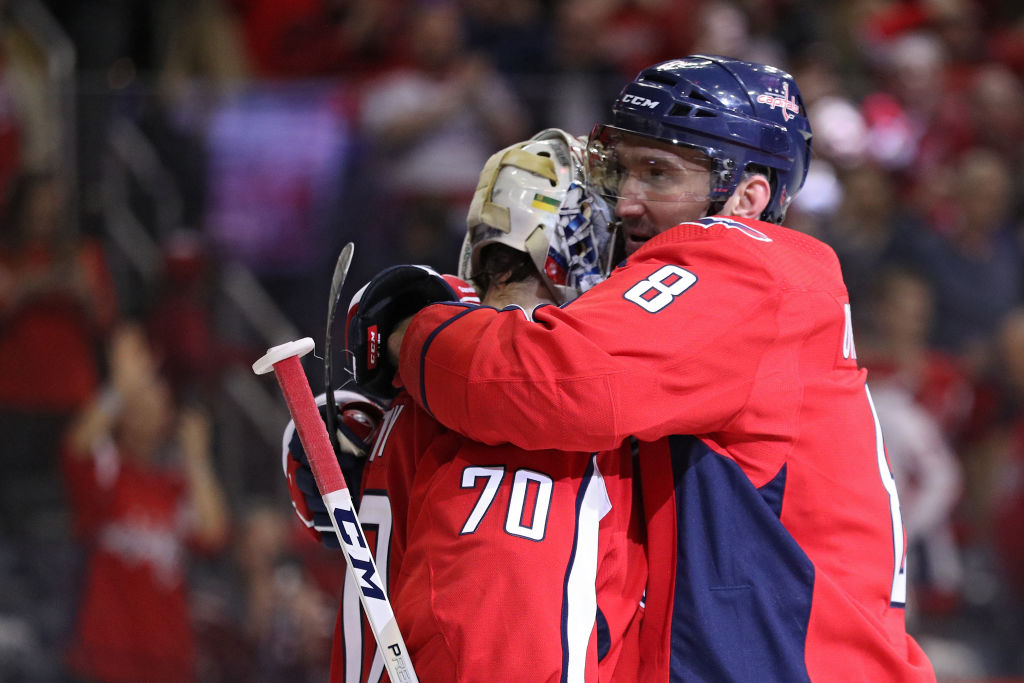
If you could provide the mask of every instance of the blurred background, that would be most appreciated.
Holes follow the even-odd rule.
[[[330,276],[341,245],[355,241],[355,259],[341,301],[384,266],[417,261],[453,273],[475,178],[490,153],[549,125],[586,135],[634,73],[653,62],[703,51],[770,63],[794,73],[809,109],[816,145],[808,180],[785,223],[829,242],[840,256],[850,290],[860,361],[867,367],[901,494],[912,578],[907,621],[945,682],[1024,679],[1024,5],[1001,0],[0,0],[0,681],[324,681],[343,562],[306,539],[292,515],[280,467],[281,435],[288,416],[273,380],[253,376],[250,366],[269,346],[306,335],[323,340]],[[322,390],[322,361],[304,358],[314,391]]]

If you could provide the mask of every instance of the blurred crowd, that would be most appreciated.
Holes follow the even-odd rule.
[[[342,560],[306,541],[290,512],[277,465],[285,413],[237,386],[237,373],[282,339],[251,324],[279,319],[298,336],[323,338],[330,273],[340,245],[352,239],[357,250],[346,294],[387,264],[416,262],[453,272],[478,171],[492,152],[550,125],[584,135],[605,116],[619,88],[645,65],[694,52],[720,54],[777,65],[791,72],[801,86],[814,131],[814,157],[807,183],[784,223],[828,242],[840,256],[850,292],[858,344],[900,489],[911,573],[908,623],[944,681],[1024,677],[1024,277],[1024,6],[1005,0],[215,0],[0,0],[0,681],[203,681],[324,680]],[[53,41],[37,30],[40,12],[75,49],[72,91],[53,88]],[[321,389],[317,364],[309,366],[314,389]],[[223,416],[256,415],[240,425]]]

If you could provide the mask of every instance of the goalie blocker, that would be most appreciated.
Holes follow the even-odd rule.
[[[353,493],[353,500],[357,505],[361,487],[362,469],[384,414],[384,408],[379,402],[360,393],[340,389],[333,392],[336,405],[336,435],[339,446],[338,461],[348,486]],[[294,511],[302,524],[316,541],[329,548],[340,549],[329,514],[319,491],[306,453],[292,420],[285,429],[283,440],[282,465]],[[327,394],[320,394],[315,400],[321,416],[326,422]]]

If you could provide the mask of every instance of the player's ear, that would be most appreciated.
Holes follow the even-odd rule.
[[[758,173],[753,173],[745,176],[740,182],[734,192],[726,202],[721,213],[725,215],[729,215],[744,218],[759,218],[770,201],[771,195],[771,189],[769,181],[765,176]]]

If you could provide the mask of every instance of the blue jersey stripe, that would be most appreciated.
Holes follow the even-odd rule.
[[[672,622],[672,681],[809,681],[804,656],[815,570],[808,558],[778,519],[785,487],[785,469],[761,490],[756,489],[735,462],[714,452],[697,438],[680,436],[669,439],[673,468],[678,524],[677,566]]]

